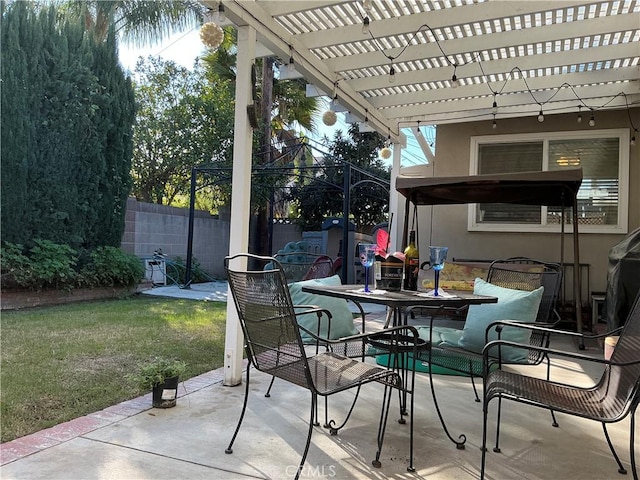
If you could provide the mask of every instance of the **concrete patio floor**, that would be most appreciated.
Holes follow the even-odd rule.
[[[170,409],[151,409],[150,394],[53,428],[2,445],[0,476],[3,480],[62,479],[136,479],[284,479],[293,477],[306,439],[310,400],[308,391],[281,381],[275,383],[270,399],[263,396],[271,378],[252,369],[248,410],[231,456],[224,453],[235,427],[242,405],[244,386],[226,387],[222,385],[223,373],[220,369],[183,382],[179,389],[178,406]],[[376,384],[364,386],[352,417],[346,427],[335,437],[320,426],[315,429],[302,478],[370,479],[473,479],[479,476],[481,450],[482,406],[474,401],[469,379],[453,376],[436,376],[434,380],[440,403],[452,434],[464,433],[468,437],[466,450],[459,450],[447,439],[437,418],[431,397],[427,374],[418,374],[415,396],[415,473],[408,473],[409,424],[398,424],[398,400],[394,396],[381,457],[382,467],[378,470],[371,465],[376,449],[375,442],[382,388]],[[557,413],[560,428],[553,428],[548,411],[504,401],[501,437],[502,453],[488,452],[487,478],[492,480],[513,479],[544,479],[589,480],[632,478],[619,475],[598,423]],[[589,383],[600,374],[575,362],[555,359],[553,378]],[[629,418],[609,427],[612,440],[629,471]],[[353,396],[350,391],[331,397],[330,413],[336,420],[343,416]],[[489,440],[494,440],[496,402],[492,402]],[[587,347],[586,354],[601,355],[598,347]]]

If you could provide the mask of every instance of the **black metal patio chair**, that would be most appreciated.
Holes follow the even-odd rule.
[[[288,282],[293,282],[313,279],[324,278],[333,275],[333,260],[328,256],[323,254],[301,253],[280,253],[273,256],[283,268]]]
[[[562,281],[562,270],[559,264],[539,261],[521,257],[492,261],[487,276],[487,283],[514,290],[531,291],[543,286],[542,298],[535,318],[536,324],[548,327],[555,325],[561,320],[555,308]],[[450,434],[438,403],[433,380],[433,366],[444,368],[469,377],[473,388],[476,402],[480,402],[474,378],[481,378],[483,374],[482,353],[482,345],[475,351],[455,345],[441,342],[434,337],[435,324],[442,312],[434,311],[430,317],[429,338],[430,349],[419,353],[418,361],[427,362],[430,381],[430,386],[435,408],[444,430],[448,437],[459,449],[463,449],[467,437],[461,433],[456,441]],[[547,379],[549,374],[549,358],[544,354],[533,349],[516,362],[520,364],[536,365],[547,361]],[[536,332],[530,336],[529,342],[533,347],[548,347],[550,336],[543,332]],[[502,333],[503,325],[496,324],[494,329],[498,338]],[[558,426],[553,411],[551,412],[553,425]],[[507,359],[500,359],[503,364],[512,363]],[[488,340],[490,331],[486,331],[484,337]],[[473,308],[483,308],[482,304]],[[509,328],[516,328],[513,323]]]
[[[317,337],[315,333],[300,326],[297,322],[284,271],[273,258],[244,254],[239,254],[225,258],[225,268],[245,340],[245,349],[248,361],[244,402],[236,429],[225,452],[231,454],[245,414],[248,399],[251,367],[309,390],[311,395],[311,409],[307,439],[295,479],[299,477],[308,452],[314,425],[318,425],[317,401],[319,396],[325,397],[325,415],[327,415],[327,397],[347,389],[358,388],[366,383],[377,382],[384,385],[384,391],[377,438],[377,450],[373,466],[379,467],[382,447],[392,388],[403,388],[401,377],[395,371],[363,361],[363,354],[371,341],[395,342],[391,335],[401,329],[389,329],[382,333],[355,335],[342,340],[329,340]],[[317,339],[315,349],[304,345],[300,333],[301,329]],[[336,434],[335,422],[326,420],[325,424]],[[267,270],[262,269],[266,262],[273,262],[274,268]],[[357,394],[346,416],[350,416],[355,404]],[[322,311],[328,316],[330,322],[330,312]]]
[[[483,400],[483,430],[481,471],[480,476],[482,480],[485,474],[488,409],[489,402],[494,398],[498,399],[495,452],[500,452],[499,441],[502,399],[506,399],[596,421],[601,422],[607,443],[618,465],[618,472],[623,474],[627,473],[611,442],[606,426],[609,423],[618,422],[630,414],[630,462],[634,480],[638,480],[638,473],[635,460],[635,414],[640,398],[640,294],[638,294],[624,326],[620,332],[618,341],[609,360],[590,357],[586,355],[540,347],[536,347],[541,353],[604,365],[604,372],[597,382],[590,386],[580,386],[551,381],[501,369],[490,371],[490,367],[494,362],[488,352],[496,346],[529,349],[534,347],[503,340],[499,340],[488,343],[483,353],[484,377]],[[547,334],[573,336],[581,340],[606,336],[619,331],[606,333],[601,335],[584,336],[578,333],[550,329],[534,325],[522,326]],[[510,322],[499,322],[506,325]]]

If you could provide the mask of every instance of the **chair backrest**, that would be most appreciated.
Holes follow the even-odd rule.
[[[234,300],[245,339],[245,348],[248,360],[259,370],[277,376],[279,370],[286,370],[286,379],[306,388],[311,388],[311,380],[308,374],[308,365],[294,310],[283,269],[280,263],[273,258],[246,254],[239,254],[225,258],[225,268],[232,296]],[[271,268],[263,269],[270,262]]]
[[[630,407],[637,406],[640,400],[640,291],[635,300],[620,334],[610,359],[612,363],[637,362],[630,365],[623,366],[617,365],[608,365],[599,384],[600,389],[607,397],[605,401],[605,407],[609,407],[615,415],[624,416]]]
[[[562,281],[562,269],[559,264],[539,261],[523,257],[514,257],[497,261],[491,263],[487,276],[487,282],[508,288],[531,291],[543,285],[544,290],[537,314],[536,321],[554,323],[560,319],[556,309],[557,301]]]
[[[280,264],[289,283],[304,280],[323,278],[333,275],[333,260],[327,255],[299,252],[297,253],[284,253],[276,254],[275,258]]]

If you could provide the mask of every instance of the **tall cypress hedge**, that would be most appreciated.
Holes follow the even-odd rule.
[[[1,202],[2,240],[29,246],[36,237],[77,247],[93,248],[100,245],[119,246],[123,230],[126,200],[131,187],[130,172],[132,152],[132,131],[135,113],[133,88],[118,63],[115,35],[112,31],[106,42],[98,44],[79,24],[59,23],[54,6],[35,12],[29,2],[13,2],[2,11],[1,102],[2,111],[1,130]]]

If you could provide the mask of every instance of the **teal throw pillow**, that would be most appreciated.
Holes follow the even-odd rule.
[[[486,327],[493,322],[501,320],[510,320],[531,323],[535,322],[543,293],[543,287],[530,291],[515,290],[494,285],[476,277],[474,285],[474,293],[480,295],[494,296],[498,298],[498,302],[494,304],[470,305],[462,336],[458,342],[458,346],[480,354],[485,344]],[[526,329],[504,327],[500,339],[527,344],[530,338],[530,331]],[[521,349],[502,347],[502,360],[508,363],[526,363],[527,350]],[[489,335],[489,341],[495,340],[499,337],[493,328]],[[497,349],[492,355],[497,356]]]
[[[339,275],[335,275],[331,277],[295,282],[289,284],[289,291],[294,305],[312,305],[329,310],[332,315],[330,332],[327,332],[328,328],[327,316],[323,315],[321,320],[320,337],[334,339],[348,336],[360,333],[354,325],[353,319],[353,315],[349,308],[347,300],[304,292],[301,290],[305,286],[311,285],[338,286],[342,284]],[[313,332],[317,332],[317,326],[318,318],[316,313],[297,316],[298,323],[305,328]],[[305,332],[301,331],[302,340],[306,343],[312,343],[314,339]]]

